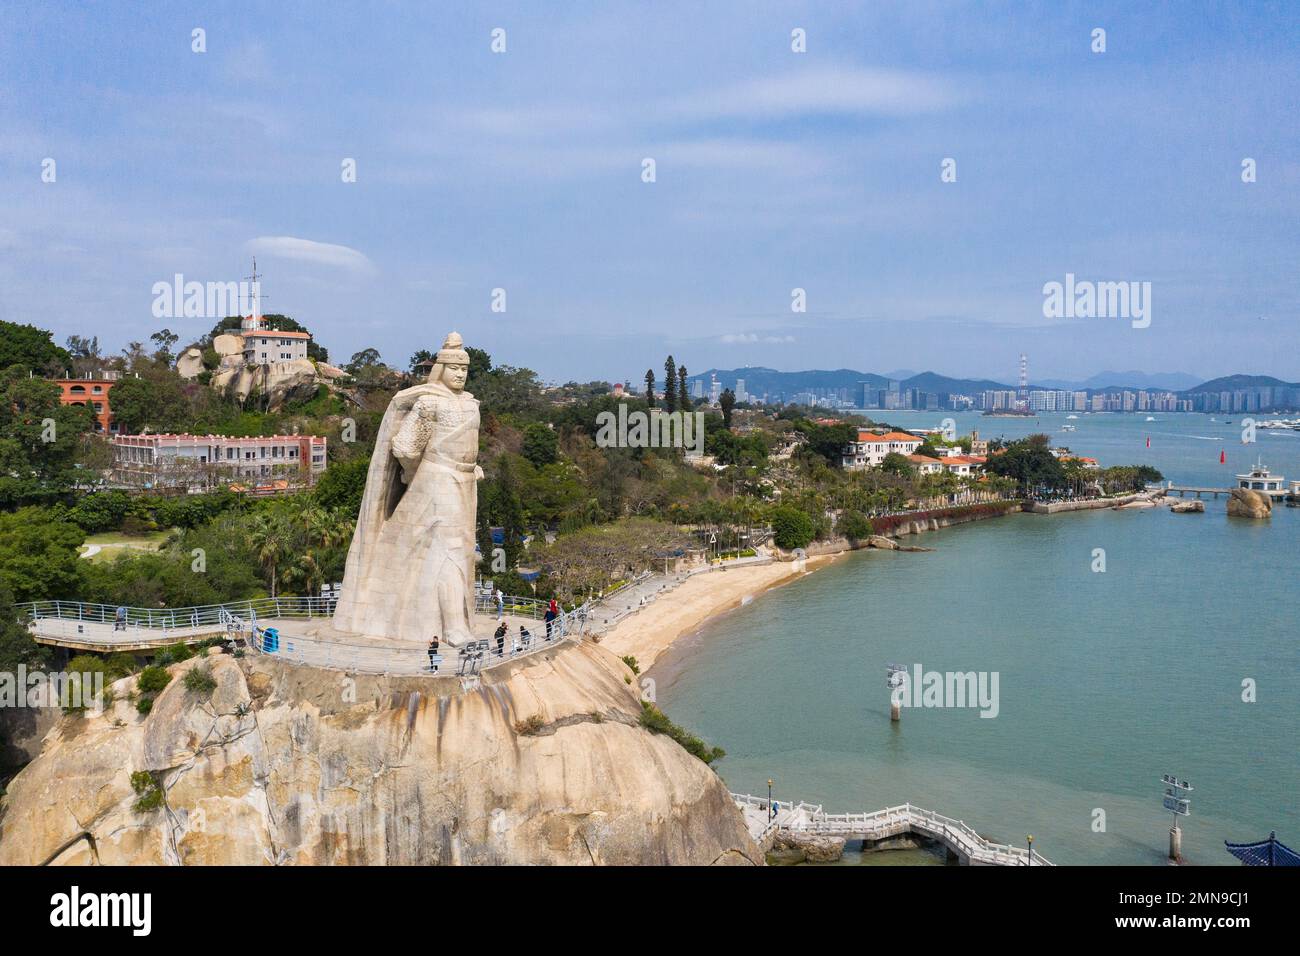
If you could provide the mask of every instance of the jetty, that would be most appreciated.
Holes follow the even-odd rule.
[[[778,833],[783,832],[798,835],[838,837],[863,841],[867,846],[905,834],[915,834],[942,844],[951,858],[963,865],[982,866],[1049,866],[1053,865],[1038,853],[1028,849],[989,841],[964,822],[909,804],[874,811],[853,813],[826,813],[820,805],[773,800],[778,810],[772,814],[767,798],[733,792],[732,796],[744,816],[751,836],[764,852],[770,849]]]

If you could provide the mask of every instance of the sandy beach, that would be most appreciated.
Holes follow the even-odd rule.
[[[617,624],[601,639],[601,646],[617,655],[634,657],[643,673],[679,638],[691,632],[713,616],[740,606],[742,602],[813,571],[835,559],[837,554],[811,557],[804,561],[802,571],[796,562],[775,562],[768,564],[737,567],[696,575]]]

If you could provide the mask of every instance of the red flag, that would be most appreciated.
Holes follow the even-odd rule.
[[[1226,463],[1226,454],[1224,450],[1221,450],[1220,459],[1220,464]]]
[[[1150,438],[1151,437],[1147,436],[1146,441],[1146,446],[1149,450],[1150,446]]]

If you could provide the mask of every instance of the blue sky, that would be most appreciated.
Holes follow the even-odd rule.
[[[503,363],[532,366],[548,380],[639,378],[669,352],[695,372],[715,367],[918,369],[1012,380],[1020,351],[1029,353],[1032,377],[1082,378],[1107,368],[1189,372],[1208,377],[1242,370],[1300,380],[1294,344],[1300,262],[1300,4],[1138,4],[526,3],[224,4],[10,3],[0,19],[0,317],[99,338],[112,351],[166,324],[188,341],[212,325],[207,319],[155,320],[151,287],[178,272],[195,281],[239,280],[257,253],[268,311],[285,311],[310,327],[338,360],[371,345],[397,366],[454,328]],[[1152,325],[1139,330],[1123,319],[1044,319],[1042,286],[1069,273],[1084,279],[1152,282]],[[1257,183],[1241,183],[1242,158],[1257,161]],[[807,290],[807,313],[790,312],[794,287]],[[957,160],[957,182],[939,181],[943,158]],[[807,31],[807,53],[790,51],[793,28]],[[641,182],[642,158],[655,158],[657,182]],[[191,52],[192,28],[205,29],[207,53]],[[506,53],[490,52],[494,27],[506,29]],[[1090,51],[1093,28],[1106,29],[1106,53]],[[341,182],[343,159],[357,160],[357,182]],[[489,310],[496,287],[507,290],[507,312]],[[56,159],[57,181],[40,181],[44,158]]]

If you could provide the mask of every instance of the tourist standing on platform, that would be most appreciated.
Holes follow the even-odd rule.
[[[494,636],[497,643],[497,651],[500,656],[504,656],[504,649],[505,639],[508,632],[508,624],[503,620],[495,632]]]
[[[495,599],[497,607],[498,616],[498,620],[503,619],[504,607],[504,594],[498,586],[495,591]]]
[[[428,645],[428,653],[430,668],[430,672],[437,673],[440,660],[438,656],[439,652],[439,638],[435,635]]]
[[[125,630],[127,622],[127,610],[125,606],[120,606],[116,609],[115,616],[114,631]]]
[[[550,599],[544,618],[546,630],[546,635],[548,640],[552,638],[552,633],[553,623],[558,616],[558,605],[556,599]]]

